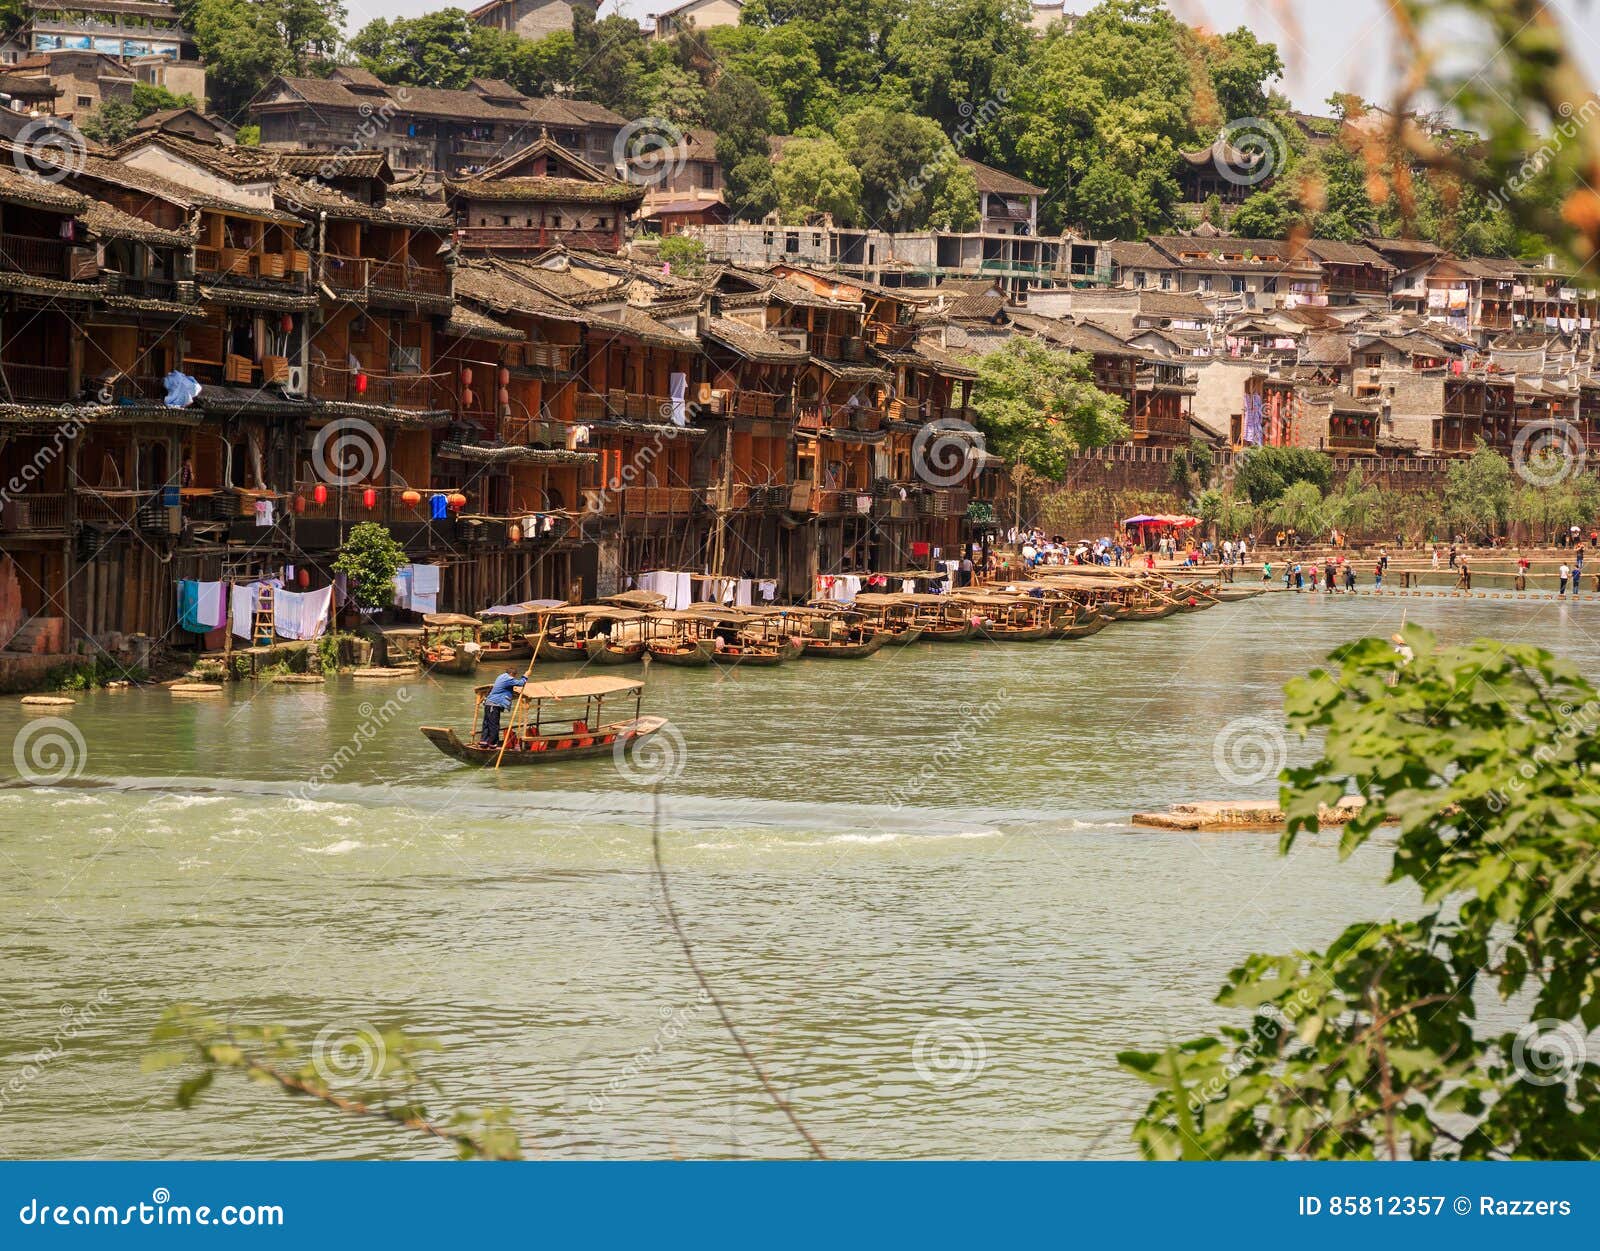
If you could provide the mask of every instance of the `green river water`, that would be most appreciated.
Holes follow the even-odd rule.
[[[912,645],[861,662],[811,661],[735,674],[651,667],[645,709],[672,720],[650,754],[495,773],[457,766],[417,735],[418,723],[460,720],[471,701],[469,679],[232,688],[223,696],[185,702],[160,689],[81,696],[61,725],[0,704],[4,773],[72,772],[59,785],[0,788],[0,1157],[390,1157],[441,1154],[427,1143],[226,1078],[191,1112],[172,1108],[173,1074],[140,1075],[139,1057],[158,1014],[175,1001],[336,1039],[396,1025],[439,1038],[437,1106],[508,1103],[534,1157],[800,1155],[699,990],[663,917],[650,854],[651,777],[662,781],[662,835],[675,897],[704,965],[770,1072],[830,1154],[847,1157],[1124,1155],[1143,1089],[1115,1069],[1115,1051],[1186,1037],[1225,1017],[1210,1001],[1224,973],[1246,952],[1325,943],[1350,921],[1408,911],[1415,900],[1383,882],[1391,847],[1381,839],[1340,865],[1328,833],[1279,858],[1274,834],[1134,831],[1128,814],[1192,798],[1274,794],[1260,762],[1282,763],[1281,685],[1343,640],[1397,629],[1401,613],[1455,641],[1480,634],[1543,644],[1600,677],[1600,603],[1408,600],[1278,595],[1056,644]]]

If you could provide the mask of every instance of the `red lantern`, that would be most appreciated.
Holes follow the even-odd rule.
[[[470,409],[473,405],[476,397],[473,391],[469,389],[464,389],[461,394],[461,402],[463,407]]]
[[[510,542],[515,543],[520,542],[522,535],[520,527],[515,524],[508,526],[508,538]]]
[[[282,316],[280,323],[281,332],[285,334],[291,333],[294,327],[294,323],[292,314],[286,313]]]
[[[296,495],[294,499],[294,509],[297,514],[304,514],[306,507],[306,501],[303,495]]]
[[[409,507],[414,507],[421,503],[421,494],[415,490],[411,489],[407,489],[402,494],[401,498],[404,504]]]
[[[467,503],[467,499],[465,495],[459,492],[453,492],[447,496],[447,505],[452,509],[458,510],[464,507]]]
[[[297,584],[303,589],[309,588],[311,580],[310,571],[303,567],[297,570],[296,578]]]
[[[503,366],[498,369],[498,380],[501,386],[506,386],[509,382],[511,377],[509,368]]]
[[[509,388],[502,385],[498,390],[498,404],[503,407],[509,406],[510,401]]]
[[[369,487],[363,490],[362,499],[364,507],[370,510],[376,506],[377,496],[375,489]]]
[[[327,488],[325,484],[318,482],[314,488],[313,493],[314,502],[318,505],[322,505],[327,502],[328,494]]]
[[[461,371],[461,380],[464,387],[470,387],[473,380],[473,370],[469,367],[464,367]]]
[[[368,376],[364,373],[358,373],[355,378],[355,385],[357,393],[363,395],[366,393],[368,386]]]

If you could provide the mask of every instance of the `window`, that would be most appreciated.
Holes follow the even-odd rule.
[[[609,218],[605,217],[599,217],[596,221],[596,229],[602,230],[606,230],[610,228],[609,222]]]
[[[763,245],[770,248],[774,242],[774,231],[768,230],[763,232]]]
[[[1246,290],[1246,280],[1241,276],[1233,276],[1231,279],[1231,289],[1234,294],[1243,294]]]
[[[79,95],[76,98],[76,108],[81,109],[91,108],[93,105],[93,98],[89,96]]]
[[[1147,275],[1145,271],[1136,270],[1133,275],[1134,279],[1134,285],[1136,289],[1142,289],[1146,287]]]
[[[713,189],[715,185],[715,167],[709,163],[700,163],[700,186],[704,189]]]
[[[1172,277],[1169,271],[1163,271],[1160,276],[1160,290],[1169,292],[1172,288]]]
[[[1212,290],[1212,280],[1210,276],[1200,276],[1197,281],[1196,290],[1201,293],[1210,293]]]

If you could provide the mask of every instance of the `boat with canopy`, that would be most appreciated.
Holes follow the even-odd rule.
[[[443,753],[464,763],[485,766],[540,764],[612,753],[622,745],[655,733],[667,724],[664,718],[640,715],[643,681],[609,676],[592,676],[542,682],[527,681],[512,706],[502,746],[488,746],[479,739],[484,700],[493,686],[478,686],[469,741],[463,741],[452,727],[420,726],[421,734]]]
[[[482,624],[476,617],[453,613],[433,613],[423,615],[418,657],[423,667],[428,672],[470,675],[477,671],[483,650],[481,639]]]

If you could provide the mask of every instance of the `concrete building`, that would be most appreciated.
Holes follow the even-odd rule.
[[[576,12],[585,10],[592,19],[597,13],[599,0],[492,0],[468,13],[474,23],[509,32],[534,41],[554,33],[572,30]]]
[[[743,7],[742,0],[689,0],[675,8],[655,15],[653,38],[668,39],[685,29],[702,30],[739,24]]]

